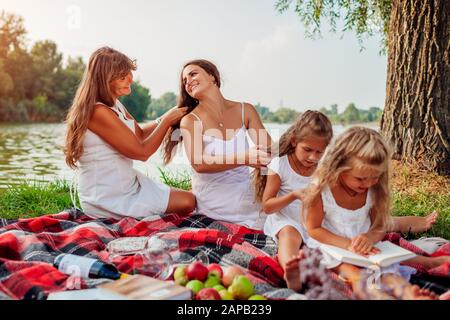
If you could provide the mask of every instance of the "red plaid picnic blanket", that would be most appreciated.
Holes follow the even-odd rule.
[[[44,298],[50,293],[74,288],[74,281],[77,281],[77,289],[93,288],[107,279],[76,279],[60,272],[53,265],[53,260],[59,253],[68,253],[95,258],[105,261],[110,260],[106,247],[110,241],[120,238],[159,235],[161,239],[169,244],[176,243],[176,248],[170,251],[176,257],[194,257],[200,252],[206,253],[210,263],[218,263],[223,266],[238,265],[245,269],[249,277],[255,285],[255,291],[272,299],[287,299],[296,293],[287,288],[283,279],[283,271],[276,259],[276,243],[260,231],[250,229],[235,224],[214,220],[202,215],[191,215],[184,217],[172,214],[139,220],[127,217],[120,220],[106,219],[91,219],[80,211],[72,209],[61,213],[29,219],[11,220],[0,220],[0,300],[4,296],[14,299],[29,299]],[[407,244],[391,235],[388,239],[402,246]],[[444,266],[441,273],[449,271]],[[415,252],[415,248],[406,247]]]
[[[255,285],[255,290],[273,298],[285,298],[294,292],[285,288],[282,269],[274,257],[276,253],[276,245],[273,240],[258,231],[227,222],[219,222],[202,215],[192,215],[183,217],[173,214],[152,217],[141,221],[131,218],[124,218],[118,221],[110,219],[92,219],[77,210],[70,210],[58,214],[14,221],[0,220],[0,291],[9,298],[18,299],[44,297],[50,293],[71,288],[73,280],[53,267],[53,260],[59,253],[69,253],[108,261],[107,243],[115,239],[125,237],[149,236],[160,233],[162,241],[178,242],[176,252],[195,257],[199,251],[206,253],[210,263],[218,263],[225,266],[234,264],[242,267]],[[105,280],[95,279],[79,279],[79,289],[91,288]]]

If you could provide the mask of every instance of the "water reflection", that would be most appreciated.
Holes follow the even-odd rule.
[[[45,182],[52,181],[58,178],[63,179],[72,180],[73,176],[73,172],[65,163],[62,148],[64,141],[65,124],[0,124],[0,189],[3,189],[10,185],[18,184],[24,181],[36,181]],[[153,178],[159,178],[159,173],[157,167],[163,165],[161,149],[146,162],[135,161],[134,165],[136,169]],[[190,167],[181,147],[173,161],[167,168],[172,171],[189,171]],[[290,125],[267,124],[266,126],[273,138],[277,139]],[[335,133],[340,133],[344,128],[341,126],[334,126]]]

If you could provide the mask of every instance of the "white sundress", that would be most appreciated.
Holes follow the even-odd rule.
[[[78,169],[78,192],[82,210],[89,216],[96,218],[109,218],[120,219],[126,216],[141,218],[156,214],[163,214],[167,208],[171,189],[166,185],[152,181],[151,179],[133,168],[133,160],[121,154],[97,135],[88,129],[84,138],[84,152],[79,160]],[[115,106],[111,108],[122,122],[135,134],[135,125],[134,120],[127,119],[124,106],[117,100]]]
[[[304,243],[308,246],[314,246],[317,242],[309,236],[302,222],[302,201],[297,199],[284,208],[280,210],[280,212],[269,214],[265,222],[264,229],[264,233],[272,237],[278,243],[277,233],[283,228],[287,226],[293,226],[300,234]],[[268,168],[274,172],[280,177],[281,183],[277,197],[283,196],[295,190],[307,188],[311,181],[311,177],[303,176],[293,170],[289,162],[288,155],[283,155],[285,156],[274,158],[269,165]]]
[[[214,173],[199,173],[193,170],[192,183],[193,192],[196,197],[196,212],[207,216],[216,220],[222,220],[238,224],[255,229],[262,229],[266,215],[261,212],[261,207],[255,199],[255,194],[250,174],[250,169],[246,166],[240,166],[236,168]],[[247,151],[249,147],[244,120],[244,105],[242,102],[242,126],[237,132],[233,138],[229,140],[224,140],[203,134],[203,154],[212,155],[239,154]],[[193,112],[192,113],[201,123],[201,119]]]
[[[324,215],[325,213],[324,219],[322,223],[322,227],[339,236],[351,239],[361,234],[368,232],[371,226],[370,210],[373,205],[373,198],[372,189],[369,188],[366,199],[365,205],[355,210],[343,208],[337,204],[329,186],[326,186],[321,193]],[[416,271],[406,266],[401,266],[397,263],[390,266],[381,268],[380,272],[381,274],[392,273],[402,276],[409,280],[410,275]],[[324,257],[322,262],[327,268],[331,269],[336,267],[342,263],[324,252],[322,252]],[[308,243],[307,245],[314,248],[316,248],[321,244],[315,240],[315,243]]]

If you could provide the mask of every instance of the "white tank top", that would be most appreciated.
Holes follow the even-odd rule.
[[[199,173],[193,170],[192,188],[197,200],[197,212],[208,216],[217,220],[222,220],[246,226],[255,229],[262,229],[264,224],[265,216],[260,210],[260,205],[256,202],[255,197],[254,188],[251,180],[249,167],[245,166],[241,166],[236,168],[220,172],[212,173]],[[244,120],[244,105],[242,102],[242,126],[237,132],[233,138],[229,140],[225,140],[203,134],[203,154],[210,155],[222,155],[237,154],[246,152],[249,147]],[[192,113],[201,123],[201,119],[193,112]]]
[[[329,186],[326,186],[321,193],[324,214],[325,214],[322,226],[335,234],[346,238],[351,239],[360,234],[368,232],[371,226],[370,211],[373,204],[372,194],[372,190],[369,188],[366,199],[365,205],[355,210],[343,208],[337,204]]]

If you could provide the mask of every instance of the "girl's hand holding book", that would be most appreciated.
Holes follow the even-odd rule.
[[[348,249],[353,252],[364,256],[380,253],[380,251],[378,248],[374,247],[374,243],[364,234],[361,234],[351,239],[351,243]]]

